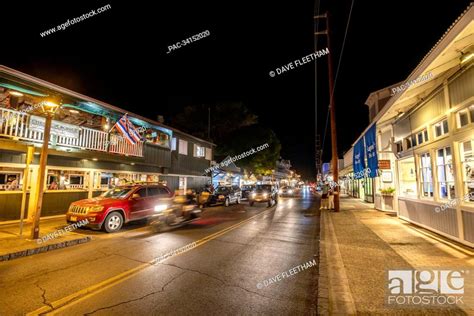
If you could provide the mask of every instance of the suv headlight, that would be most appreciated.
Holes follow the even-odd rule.
[[[96,213],[97,212],[101,212],[104,208],[104,206],[98,205],[100,206],[95,206],[89,207],[88,212]]]
[[[263,197],[266,198],[268,197],[268,194],[267,193],[263,193]]]
[[[252,198],[256,197],[256,193],[253,193],[251,194]]]

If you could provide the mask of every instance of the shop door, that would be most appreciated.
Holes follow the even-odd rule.
[[[369,203],[374,203],[373,180],[374,182],[373,178],[365,178],[364,196],[364,201],[365,201]]]

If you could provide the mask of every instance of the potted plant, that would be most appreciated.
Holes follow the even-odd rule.
[[[387,187],[389,188],[379,189],[381,193],[382,197],[383,209],[388,210],[393,210],[393,195],[395,191],[395,188],[391,187]]]
[[[395,188],[391,187],[387,187],[389,188],[379,189],[380,190],[382,195],[387,196],[393,196],[394,191],[395,193]]]

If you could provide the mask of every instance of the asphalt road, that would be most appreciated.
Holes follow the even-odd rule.
[[[93,236],[94,240],[86,244],[0,263],[0,315],[48,314],[67,315],[247,315],[303,315],[316,314],[317,281],[318,267],[307,262],[318,262],[319,224],[318,201],[309,197],[281,199],[276,206],[269,208],[264,204],[250,207],[246,204],[207,208],[200,220],[186,226],[157,233],[153,228],[143,223],[126,226],[124,231],[114,234],[82,230],[82,234]]]

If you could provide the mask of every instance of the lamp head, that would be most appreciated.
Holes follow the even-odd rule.
[[[44,114],[48,115],[53,116],[60,107],[61,102],[62,101],[57,98],[49,98],[41,102],[41,109]]]

